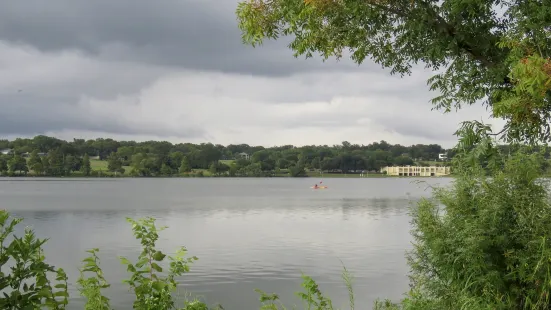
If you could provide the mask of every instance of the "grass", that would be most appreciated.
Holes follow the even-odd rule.
[[[92,170],[106,170],[108,169],[108,165],[107,161],[103,160],[97,160],[91,159],[90,161],[90,165]]]
[[[107,172],[108,170],[108,164],[106,160],[103,160],[91,159],[90,162],[91,169],[94,171],[98,171]],[[125,168],[125,173],[123,174],[127,175],[129,174],[132,168],[129,166],[123,166],[124,170]]]
[[[349,174],[337,173],[326,173],[320,174],[319,172],[315,171],[307,171],[307,175],[310,177],[314,177],[333,178],[361,178],[360,174],[353,174],[347,173]],[[387,177],[386,175],[380,174],[367,174],[367,176],[365,175],[362,177],[367,178],[374,178]]]
[[[206,177],[211,176],[211,172],[207,169],[192,169],[192,172],[196,173],[201,172],[203,172],[203,175]]]
[[[100,171],[107,172],[108,168],[108,164],[106,160],[102,160],[92,159],[90,161],[91,169],[94,171]],[[194,173],[195,172],[203,171],[204,176],[209,176],[212,174],[207,170],[209,169],[193,169]],[[126,170],[125,171],[124,175],[129,175],[132,168],[129,166],[124,166],[122,167]],[[228,160],[226,161],[220,161],[223,162],[233,162],[233,160]]]

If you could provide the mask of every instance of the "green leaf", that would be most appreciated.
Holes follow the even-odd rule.
[[[59,297],[69,297],[69,294],[65,291],[58,291],[54,293],[54,296]]]
[[[164,254],[160,251],[156,251],[153,255],[153,259],[156,261],[161,261],[167,256]]]
[[[162,272],[163,269],[157,264],[153,262],[152,261],[151,266],[154,270],[158,272]]]
[[[160,281],[157,281],[152,283],[152,287],[157,291],[159,291],[163,290],[166,286],[166,284]]]
[[[119,257],[120,260],[122,264],[129,265],[132,263],[126,258],[124,257]]]
[[[127,267],[127,271],[130,272],[136,272],[136,268],[131,264],[128,264]]]

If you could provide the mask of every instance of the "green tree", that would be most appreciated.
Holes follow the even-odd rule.
[[[292,177],[302,177],[306,176],[306,172],[304,166],[298,165],[299,164],[289,167],[289,175]]]
[[[73,170],[78,166],[78,163],[77,158],[72,155],[68,155],[64,157],[64,170],[66,175],[70,175]]]
[[[41,160],[43,172],[44,174],[49,175],[51,172],[51,170],[49,162],[48,157],[42,157]]]
[[[170,167],[175,171],[180,169],[179,168],[181,165],[184,155],[182,152],[178,151],[174,152],[171,152],[169,155],[169,163]]]
[[[198,153],[199,157],[198,160],[200,168],[208,168],[210,165],[210,163],[218,161],[221,159],[221,152],[217,147],[210,143],[209,143],[202,145],[202,150]]]
[[[137,153],[139,154],[134,154],[131,159],[131,165],[132,169],[131,174],[137,176],[150,176],[151,174],[152,161],[151,160],[146,154],[142,153]]]
[[[25,158],[19,155],[14,155],[8,162],[8,166],[9,172],[13,174],[14,172],[22,173],[26,174],[28,171],[27,163]]]
[[[98,154],[106,159],[112,153],[116,153],[121,160],[123,166],[130,165],[135,176],[161,175],[162,163],[168,165],[173,171],[180,170],[184,156],[188,158],[184,166],[185,170],[189,172],[193,168],[209,168],[211,162],[215,162],[210,158],[218,158],[221,153],[226,159],[235,156],[236,169],[232,173],[237,175],[238,171],[251,164],[241,153],[251,154],[254,163],[258,163],[263,176],[279,174],[280,170],[287,169],[297,163],[300,155],[304,158],[304,162],[307,169],[317,165],[317,158],[329,158],[333,159],[326,164],[328,168],[333,169],[358,170],[367,167],[378,167],[393,163],[393,158],[405,154],[424,160],[435,160],[442,149],[440,145],[424,145],[418,144],[407,147],[399,145],[393,145],[382,141],[363,146],[347,142],[332,146],[307,146],[297,147],[290,145],[278,146],[266,148],[260,146],[238,145],[214,145],[209,143],[195,144],[187,143],[174,145],[167,142],[149,141],[144,142],[126,141],[119,142],[109,139],[98,139],[92,140],[74,139],[70,142],[43,136],[37,136],[32,139],[18,138],[12,141],[1,140],[0,144],[5,146],[1,149],[8,148],[15,149],[15,153],[19,153],[23,149],[30,149],[48,153],[47,162],[41,159],[44,175],[59,176],[69,174],[73,171],[82,170],[83,154]],[[251,168],[245,175],[255,175],[256,168]],[[139,162],[131,161],[134,156],[141,158]],[[33,165],[35,157],[35,152],[31,154]],[[33,171],[40,169],[38,164]],[[456,153],[451,152],[450,159]],[[385,156],[374,155],[381,153]],[[547,158],[551,155],[547,152]],[[6,161],[12,157],[8,156]]]
[[[165,163],[163,163],[161,167],[160,173],[165,176],[171,176],[173,173],[173,171],[171,167]]]
[[[238,176],[253,177],[260,177],[264,175],[262,171],[259,163],[254,163],[243,167],[238,170],[237,174]]]
[[[0,155],[0,174],[5,175],[7,173],[8,169],[7,159],[4,155]]]
[[[267,39],[277,39],[284,36],[294,36],[290,46],[296,56],[303,55],[309,58],[318,53],[323,58],[342,57],[345,50],[350,51],[351,59],[360,65],[367,57],[396,74],[405,75],[410,74],[414,64],[422,62],[430,69],[441,72],[434,75],[428,81],[430,88],[439,94],[432,100],[434,106],[447,112],[462,106],[482,102],[491,108],[494,116],[506,119],[507,124],[501,133],[506,140],[515,141],[540,139],[546,141],[551,140],[551,35],[549,31],[549,3],[537,1],[474,0],[470,1],[456,0],[433,1],[421,0],[398,0],[394,1],[362,0],[341,1],[333,0],[247,0],[238,4],[237,14],[244,41],[255,46]],[[496,13],[498,6],[502,12]]]
[[[82,172],[84,176],[89,176],[91,172],[91,166],[90,159],[88,154],[85,154],[83,158],[83,162],[81,168],[81,172]]]
[[[224,163],[218,162],[218,163],[217,167],[218,173],[222,173],[225,174],[225,173],[230,171],[231,167],[228,165]]]
[[[36,162],[31,166],[28,167],[30,167],[30,171],[31,169],[35,175],[43,175],[45,171],[44,170],[42,163],[42,162],[41,158],[40,160]]]
[[[210,175],[219,176],[226,173],[226,172],[230,171],[230,166],[227,165],[223,163],[217,161],[212,163],[211,164],[209,167],[209,172],[212,174]]]
[[[122,146],[118,148],[116,154],[117,152],[118,157],[122,159],[124,161],[129,161],[134,152],[135,148],[130,146]]]
[[[218,164],[216,162],[212,162],[210,166],[209,167],[209,171],[214,177],[214,175],[218,175]]]
[[[412,165],[414,164],[413,160],[409,157],[403,156],[398,156],[394,158],[393,163],[396,165],[401,166]]]
[[[63,154],[59,148],[55,148],[57,149],[51,150],[48,154],[47,158],[48,160],[48,164],[47,164],[49,175],[56,176],[61,176],[65,174],[64,169],[64,158]]]
[[[35,173],[33,174],[39,175],[43,174],[42,160],[38,154],[38,150],[34,149],[31,153],[27,165],[28,163],[29,168]]]
[[[312,161],[311,164],[312,168],[317,169],[315,170],[319,170],[321,167],[321,162],[319,157],[315,157]]]
[[[234,164],[235,163],[238,169],[240,169],[245,167],[251,164],[251,162],[250,161],[246,159],[241,158],[236,160],[235,160]]]
[[[181,164],[179,168],[179,172],[182,173],[186,173],[191,171],[191,168],[188,157],[186,156],[184,156],[181,162]]]
[[[122,161],[120,157],[114,152],[113,152],[108,156],[107,160],[108,166],[108,171],[118,173],[124,173],[124,169],[122,167]]]
[[[288,160],[284,158],[282,158],[278,160],[277,163],[278,168],[283,169],[287,169],[292,163]]]
[[[289,168],[289,175],[292,177],[301,177],[306,176],[305,165],[305,160],[302,154],[300,156],[299,154],[299,159],[297,163],[298,164],[293,165],[290,167]]]
[[[238,171],[239,169],[235,162],[233,162],[229,167],[229,175],[230,177],[234,177],[237,176]]]

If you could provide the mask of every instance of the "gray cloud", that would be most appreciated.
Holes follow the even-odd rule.
[[[349,70],[357,67],[347,60],[341,62],[297,59],[293,58],[286,41],[270,42],[257,49],[242,44],[235,14],[236,0],[221,0],[162,0],[158,1],[140,0],[97,0],[93,1],[81,0],[52,0],[43,2],[11,1],[0,10],[0,40],[16,43],[24,43],[34,46],[43,51],[59,51],[69,49],[77,49],[95,57],[112,60],[120,60],[141,62],[164,66],[248,74],[277,75],[286,75],[296,72],[316,70]]]
[[[176,130],[169,127],[154,127],[137,124],[129,124],[122,119],[120,114],[114,113],[110,114],[100,113],[76,107],[72,100],[62,97],[38,97],[20,93],[11,95],[0,95],[0,106],[3,110],[0,114],[0,133],[7,135],[19,135],[30,136],[40,134],[47,131],[79,130],[134,135],[178,136],[184,138],[204,138],[206,134],[204,129],[191,126],[182,126]]]
[[[67,137],[113,136],[135,139],[156,137],[194,142],[273,144],[333,144],[346,140],[356,143],[367,143],[384,139],[392,143],[452,143],[455,139],[452,134],[461,119],[481,118],[482,110],[444,116],[430,111],[429,95],[425,82],[430,73],[419,68],[414,76],[402,79],[389,76],[388,72],[369,62],[359,67],[347,60],[322,62],[318,59],[294,59],[286,41],[270,42],[256,49],[242,44],[234,13],[238,0],[162,0],[158,1],[134,0],[51,0],[47,1],[11,1],[0,9],[0,136],[27,136],[46,133]]]

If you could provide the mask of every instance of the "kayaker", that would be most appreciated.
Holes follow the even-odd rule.
[[[316,183],[313,188],[317,189],[318,187],[318,185]]]

